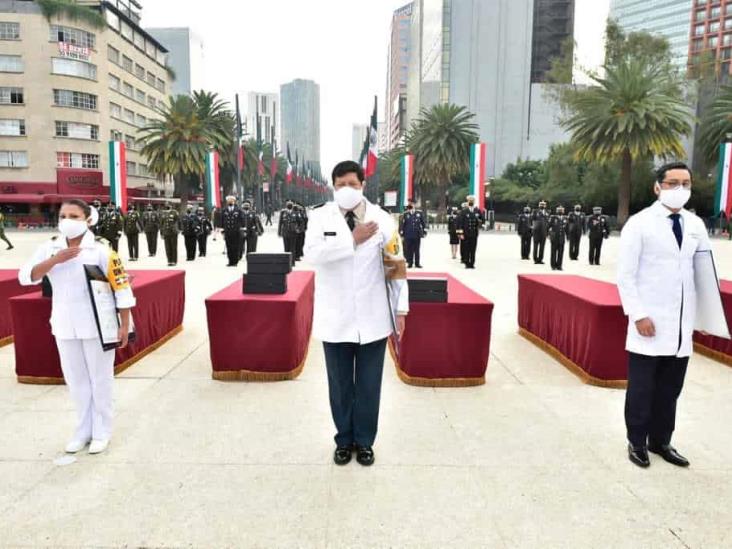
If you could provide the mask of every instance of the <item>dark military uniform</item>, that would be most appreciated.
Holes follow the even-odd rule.
[[[584,233],[586,229],[586,219],[584,213],[575,209],[567,217],[568,227],[567,232],[569,243],[569,260],[577,260],[579,256],[580,245],[581,237]]]
[[[243,241],[242,255],[249,253],[255,253],[257,249],[257,245],[258,237],[262,235],[264,231],[259,215],[253,210],[251,208],[242,210],[243,219],[244,237]]]
[[[521,260],[527,260],[530,258],[531,250],[532,228],[532,222],[530,208],[525,208],[523,212],[518,215],[517,224],[517,232],[520,237],[521,245]]]
[[[296,205],[294,209],[295,211],[295,236],[293,244],[294,247],[295,261],[301,260],[304,254],[304,247],[305,235],[307,230],[308,218],[305,208],[301,205]]]
[[[424,214],[421,210],[408,210],[400,217],[399,228],[399,234],[404,238],[404,250],[406,262],[408,267],[416,266],[417,268],[421,268],[420,257],[421,240],[426,234],[426,226]]]
[[[143,214],[142,218],[143,228],[146,236],[149,255],[149,257],[154,257],[156,254],[158,238],[158,233],[160,229],[160,214],[149,207]]]
[[[552,270],[562,270],[563,257],[566,238],[567,224],[567,220],[562,211],[550,216],[548,224],[548,231],[550,242],[550,262]]]
[[[10,250],[14,248],[12,244],[7,238],[5,235],[4,225],[5,219],[4,213],[0,212],[0,239],[2,240],[8,245],[7,250]]]
[[[200,229],[197,239],[199,252],[199,257],[205,257],[207,250],[207,241],[209,236],[213,231],[213,225],[210,219],[205,214],[205,210],[199,209],[196,214],[198,225]]]
[[[161,227],[161,234],[164,241],[166,254],[169,266],[173,266],[177,264],[177,252],[179,228],[179,215],[177,210],[171,208],[162,212],[160,217]]]
[[[485,223],[485,218],[483,213],[476,207],[466,207],[460,212],[457,224],[458,228],[457,233],[462,237],[464,244],[464,251],[465,255],[464,260],[466,268],[472,269],[475,268],[475,259],[478,237],[481,226]]]
[[[293,208],[287,208],[281,211],[279,220],[278,235],[283,239],[284,251],[292,253],[293,260],[295,259],[296,249],[296,228],[298,221],[294,205]]]
[[[122,216],[117,209],[107,210],[100,228],[100,235],[106,239],[115,252],[118,252],[119,239],[124,227],[124,221]]]
[[[609,237],[610,232],[607,217],[601,214],[597,214],[593,213],[588,219],[589,241],[589,261],[590,265],[600,265],[600,259],[603,240]]]
[[[128,211],[127,215],[124,219],[124,230],[127,240],[129,257],[130,261],[137,261],[139,257],[139,234],[142,229],[142,225],[140,213],[132,206]]]
[[[546,209],[537,209],[532,214],[532,227],[533,249],[533,259],[535,264],[543,264],[545,245],[548,229],[548,219],[549,215]]]
[[[241,258],[242,252],[242,236],[244,219],[242,210],[235,204],[232,209],[227,205],[222,211],[222,225],[226,246],[226,251],[228,259],[228,266],[236,266]]]
[[[188,209],[186,212],[181,218],[180,224],[186,251],[186,261],[192,261],[195,259],[196,253],[197,240],[201,230],[199,221],[192,209]]]

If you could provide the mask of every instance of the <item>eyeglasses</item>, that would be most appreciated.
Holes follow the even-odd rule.
[[[674,190],[680,188],[678,187],[682,187],[685,189],[690,189],[693,183],[689,180],[677,181],[679,180],[666,180],[661,183],[669,189]]]

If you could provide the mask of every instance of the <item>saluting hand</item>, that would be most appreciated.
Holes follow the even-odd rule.
[[[59,264],[64,263],[68,261],[77,257],[81,253],[81,248],[77,247],[69,247],[61,250],[53,256],[54,264]]]
[[[353,238],[357,245],[359,245],[365,242],[375,235],[378,231],[378,224],[372,221],[367,223],[356,226],[352,232]]]
[[[635,322],[638,331],[641,336],[646,337],[655,337],[655,328],[654,324],[650,318],[646,317]]]

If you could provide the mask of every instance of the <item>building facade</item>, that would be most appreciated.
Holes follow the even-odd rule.
[[[369,126],[365,124],[353,124],[352,129],[352,154],[351,159],[356,162],[360,161],[361,157],[369,130]]]
[[[244,114],[245,134],[246,138],[259,139],[264,143],[271,143],[276,138],[279,149],[285,151],[285,145],[280,138],[280,101],[278,93],[247,92],[245,96],[246,98],[246,110]],[[260,136],[257,135],[257,122],[259,119],[259,128]]]
[[[531,79],[532,83],[540,83],[547,82],[547,74],[551,68],[552,59],[560,57],[562,46],[568,39],[574,39],[574,22],[575,0],[534,0]]]
[[[693,0],[693,10],[690,17],[691,23],[690,40],[688,52],[690,67],[699,62],[705,61],[705,57],[717,61],[723,78],[727,81],[732,73],[732,0]]]
[[[282,138],[280,142],[282,147],[286,149],[288,142],[293,156],[297,150],[299,160],[310,162],[315,166],[320,166],[320,90],[318,84],[311,80],[297,79],[282,85],[280,89],[281,107],[281,126]]]
[[[391,35],[388,53],[387,68],[387,83],[385,107],[386,137],[386,150],[390,150],[399,145],[403,138],[406,131],[406,114],[407,82],[409,58],[410,30],[413,3],[409,3],[394,12],[391,25]]]
[[[35,2],[21,0],[0,0],[0,203],[13,204],[16,212],[38,213],[52,209],[65,197],[79,196],[83,197],[108,196],[109,172],[108,141],[124,140],[127,150],[126,164],[130,197],[161,195],[165,187],[148,172],[145,160],[140,153],[138,130],[159,115],[157,110],[166,100],[170,88],[166,48],[139,26],[139,14],[124,0],[85,3],[103,16],[106,28],[98,28],[81,20],[68,20],[62,17],[46,20]]]
[[[170,94],[175,95],[190,95],[193,91],[205,89],[205,77],[204,44],[199,35],[189,28],[147,28],[146,30],[168,50],[168,64],[173,70],[175,77],[172,81]]]

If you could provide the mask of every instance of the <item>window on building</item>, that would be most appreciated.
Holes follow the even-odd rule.
[[[124,109],[123,114],[123,119],[129,123],[134,125],[135,123],[135,113],[132,111],[128,109]]]
[[[16,22],[0,22],[0,40],[20,40],[20,24]]]
[[[728,59],[732,59],[732,49],[728,48],[726,48],[721,50],[721,58],[726,60]]]
[[[723,37],[723,46],[727,46],[732,45],[732,34],[725,34]]]
[[[701,39],[697,39],[692,42],[692,50],[695,51],[699,51],[703,49],[703,40]]]
[[[7,168],[24,168],[28,167],[28,159],[26,151],[0,151],[0,167]]]
[[[76,60],[63,58],[52,58],[52,70],[53,74],[70,76],[88,79],[92,80],[96,80],[97,76],[97,68],[94,64]]]
[[[126,148],[130,150],[136,150],[136,141],[134,136],[129,135],[125,135],[124,138]]]
[[[146,40],[145,47],[145,51],[147,55],[153,59],[155,59],[157,49],[154,43],[149,40]]]
[[[120,30],[120,22],[119,18],[117,14],[108,9],[104,9],[104,14],[108,25],[112,28],[118,31]]]
[[[163,66],[166,66],[167,62],[167,54],[161,50],[157,49],[155,58],[158,63]]]
[[[147,72],[146,79],[147,83],[151,86],[154,87],[156,86],[156,79],[155,75],[151,72]]]
[[[88,110],[97,110],[97,97],[96,95],[69,90],[64,90],[54,89],[54,103],[56,106],[77,108]]]
[[[121,21],[121,23],[120,32],[122,36],[130,41],[133,41],[134,33],[134,32],[131,26],[127,23],[123,21]]]
[[[23,88],[9,87],[0,87],[0,104],[14,104],[19,105],[24,104],[24,97]]]
[[[132,59],[128,57],[123,55],[122,60],[122,65],[124,69],[125,70],[131,73],[133,72],[133,64],[134,66]]]
[[[134,87],[130,84],[124,81],[123,85],[123,89],[122,93],[126,96],[132,98],[134,98]]]
[[[708,42],[707,45],[709,48],[716,48],[718,45],[718,38],[717,36],[713,36],[708,38]]]
[[[727,18],[729,19],[725,19],[724,26],[725,29],[732,29],[732,18]]]
[[[94,34],[81,29],[58,25],[50,25],[50,41],[57,42],[62,42],[86,48],[95,49],[96,39]]]
[[[120,51],[115,48],[111,46],[108,46],[108,60],[109,60],[115,64],[119,65],[120,61]]]
[[[157,103],[154,97],[148,95],[147,100],[148,107],[154,110],[157,108]]]
[[[705,32],[705,25],[701,24],[703,25],[699,25],[695,26],[694,31],[694,35],[697,36],[702,36]]]
[[[0,119],[0,136],[26,136],[25,120],[19,119]]]
[[[696,12],[695,19],[697,22],[704,21],[706,18],[706,12],[705,10],[701,10]]]
[[[110,140],[115,141],[122,141],[123,139],[123,135],[120,131],[112,129],[111,131],[110,129]]]
[[[57,168],[66,168],[99,169],[99,155],[95,154],[64,152],[57,152]]]
[[[145,41],[144,36],[140,33],[136,31],[135,30],[133,37],[133,42],[135,46],[143,51],[144,51],[145,47]]]
[[[136,116],[136,124],[138,127],[142,127],[146,126],[147,122],[147,118],[142,115],[138,114]]]
[[[137,164],[134,162],[128,161],[126,162],[127,174],[133,176],[137,175]]]
[[[21,56],[17,55],[6,55],[2,54],[0,57],[0,72],[5,72],[20,73],[24,72],[24,64]]]
[[[122,117],[122,113],[121,106],[115,103],[110,103],[110,116],[114,118],[121,119]]]
[[[714,33],[719,31],[722,24],[718,21],[714,22],[711,22],[709,28],[709,32],[713,32]]]
[[[135,97],[137,101],[141,103],[145,103],[146,101],[146,94],[142,90],[136,89],[135,92]]]
[[[718,18],[721,14],[721,7],[718,6],[716,7],[711,8],[710,15],[710,19]]]
[[[145,70],[143,66],[138,64],[135,64],[135,75],[139,78],[143,80],[145,79]]]
[[[119,78],[113,74],[109,74],[109,87],[114,90],[119,91],[120,91],[121,82]]]
[[[99,127],[95,125],[72,122],[60,121],[55,121],[56,137],[65,137],[77,139],[94,140],[98,140],[99,136]]]
[[[166,85],[164,80],[158,78],[156,83],[156,87],[160,92],[165,93]]]

